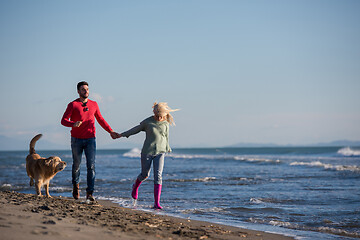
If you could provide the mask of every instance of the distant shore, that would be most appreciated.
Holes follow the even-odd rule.
[[[80,240],[99,239],[103,240],[120,239],[215,239],[286,240],[293,238],[276,234],[250,230],[206,222],[178,218],[131,209],[119,207],[118,205],[109,201],[100,200],[92,204],[85,204],[84,199],[76,201],[70,198],[58,197],[50,198],[42,197],[38,197],[32,194],[25,194],[12,191],[0,191],[0,222],[1,240],[7,240],[14,239],[19,240],[24,239],[28,240],[51,239],[55,240],[64,239],[75,239]]]

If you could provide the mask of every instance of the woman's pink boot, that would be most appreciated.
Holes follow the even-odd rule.
[[[162,185],[158,184],[154,184],[154,198],[155,202],[154,207],[156,209],[162,209],[162,206],[161,208],[159,201],[160,203],[160,199],[161,193]]]
[[[131,194],[133,199],[136,199],[134,200],[138,199],[138,189],[140,185],[142,182],[137,179],[136,180],[136,181],[133,185],[132,194]]]

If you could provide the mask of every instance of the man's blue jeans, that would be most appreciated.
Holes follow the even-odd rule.
[[[71,144],[73,160],[72,171],[72,184],[79,184],[80,171],[80,167],[82,158],[82,153],[85,152],[86,159],[87,173],[87,187],[86,192],[94,192],[95,176],[95,166],[96,144],[96,139],[94,138],[84,139],[80,139],[72,137],[71,140]]]

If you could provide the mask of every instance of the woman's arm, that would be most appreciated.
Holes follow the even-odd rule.
[[[166,150],[168,152],[172,152],[172,150],[169,144],[169,125],[167,126],[166,139],[167,143]]]
[[[129,130],[122,133],[121,134],[122,137],[127,137],[127,138],[132,135],[134,135],[140,132],[140,131],[144,131],[144,126],[141,122],[140,124],[134,127]]]

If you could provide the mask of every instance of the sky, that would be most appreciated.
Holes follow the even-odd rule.
[[[216,1],[212,0],[94,1],[0,0],[0,135],[14,138],[31,139],[36,133],[43,133],[46,140],[61,145],[70,145],[70,129],[61,125],[60,121],[68,103],[78,98],[76,83],[84,80],[89,83],[90,99],[97,101],[103,117],[117,133],[127,130],[152,114],[152,106],[155,101],[167,102],[170,107],[182,109],[172,114],[177,125],[170,128],[170,146],[175,147],[219,147],[242,143],[267,143],[300,145],[339,140],[360,140],[360,0],[256,0],[252,1],[234,0]],[[141,145],[145,134],[139,134],[128,139],[112,140],[107,132],[97,125],[97,143],[99,148],[112,144],[121,149],[129,144]]]

